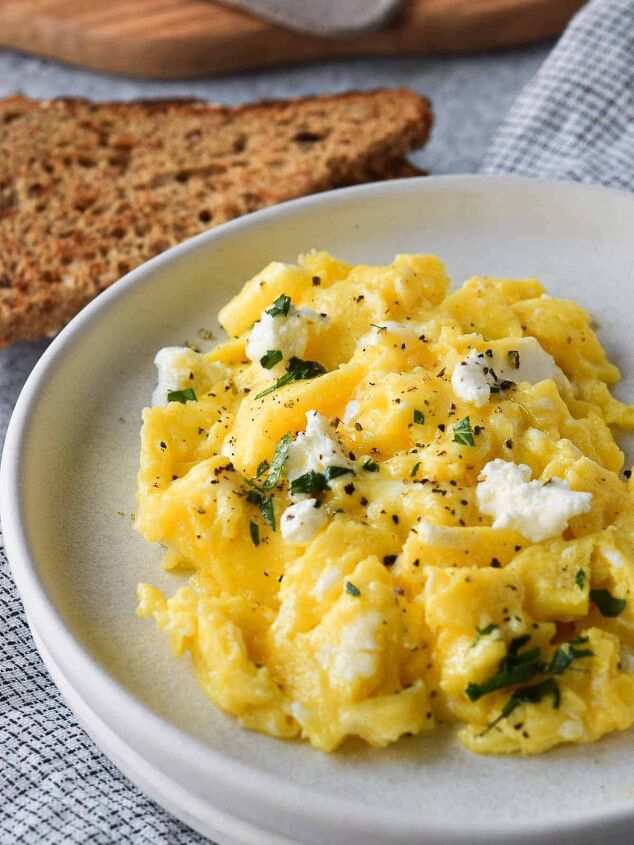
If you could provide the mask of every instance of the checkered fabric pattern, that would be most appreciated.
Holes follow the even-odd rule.
[[[205,841],[150,801],[103,757],[69,712],[36,652],[0,540],[0,844],[57,845],[128,843],[166,843],[170,845],[196,845]],[[591,181],[634,190],[634,0],[593,0],[575,19],[533,82],[527,88],[498,132],[483,168],[485,172],[514,172],[520,174]]]
[[[524,90],[496,135],[482,168],[485,173],[510,172],[522,175],[592,182],[618,188],[634,190],[634,0],[593,0],[574,19],[534,79]]]
[[[108,845],[114,843],[194,845],[208,841],[173,818],[141,793],[99,752],[68,710],[35,649],[21,603],[11,577],[4,549],[0,547],[0,802],[0,844],[24,843],[31,845],[74,845],[81,842]]]

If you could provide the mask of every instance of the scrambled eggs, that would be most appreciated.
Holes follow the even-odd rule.
[[[170,599],[148,584],[139,585],[139,615],[154,618],[178,655],[189,652],[200,685],[215,704],[237,717],[243,726],[279,737],[303,737],[328,752],[353,735],[378,747],[450,723],[459,723],[462,743],[479,753],[538,753],[564,742],[591,742],[634,721],[634,595],[634,513],[630,475],[610,427],[634,428],[634,408],[619,403],[607,390],[620,374],[607,360],[584,309],[571,301],[550,298],[536,279],[471,278],[453,294],[442,262],[430,255],[399,255],[389,267],[350,266],[324,253],[310,253],[295,266],[273,263],[252,279],[219,315],[230,338],[203,355],[188,348],[167,348],[158,353],[159,380],[152,407],[144,411],[136,525],[148,541],[166,546],[165,568],[189,579]]]

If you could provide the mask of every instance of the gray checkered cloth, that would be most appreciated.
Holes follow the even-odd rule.
[[[634,0],[594,0],[576,16],[532,82],[524,90],[496,135],[482,169],[485,173],[510,172],[522,175],[575,180],[634,190]]]
[[[66,707],[36,653],[0,543],[0,844],[18,843],[129,843],[196,843],[205,841],[164,812],[135,788],[98,752]],[[485,172],[506,172],[598,182],[634,189],[634,125],[633,102],[634,44],[634,0],[594,0],[577,16],[533,82],[527,87],[498,133],[484,165]]]
[[[175,845],[191,845],[208,841],[173,818],[140,792],[99,752],[69,711],[35,650],[21,603],[11,577],[4,549],[0,546],[0,844],[56,845],[130,843],[169,843]]]

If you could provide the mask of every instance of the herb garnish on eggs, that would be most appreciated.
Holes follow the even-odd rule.
[[[452,721],[464,746],[475,752],[536,754],[563,742],[588,743],[634,723],[634,598],[634,485],[611,427],[634,430],[634,409],[612,398],[609,388],[620,375],[607,358],[584,309],[573,302],[549,297],[536,279],[471,278],[451,294],[443,263],[430,255],[399,255],[389,267],[350,266],[324,253],[309,253],[295,265],[273,263],[252,279],[219,313],[229,338],[205,354],[188,347],[169,347],[157,353],[158,385],[144,415],[136,526],[147,541],[166,547],[165,568],[187,581],[170,599],[148,584],[139,585],[139,615],[156,619],[177,655],[189,652],[200,687],[210,699],[246,727],[280,737],[302,737],[321,749],[332,751],[353,735],[379,747]]]

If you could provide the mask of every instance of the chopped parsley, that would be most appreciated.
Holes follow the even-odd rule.
[[[261,398],[273,392],[279,388],[286,385],[295,379],[287,372],[286,374],[277,379],[275,383],[269,387],[257,394],[255,397],[256,400]]]
[[[581,569],[576,573],[575,582],[580,589],[584,588],[586,580],[586,574],[585,570]]]
[[[167,390],[167,398],[168,402],[178,402],[184,404],[188,401],[197,401],[197,397],[193,387],[180,390]]]
[[[512,640],[507,654],[500,663],[498,673],[482,684],[468,683],[465,692],[471,701],[476,701],[483,696],[502,688],[525,682],[540,670],[541,648],[536,646],[523,652],[518,651],[530,641],[530,635],[525,634]]]
[[[560,705],[560,692],[558,683],[552,678],[549,678],[533,685],[520,687],[514,691],[498,715],[478,736],[482,736],[487,733],[501,721],[508,716],[522,703],[540,703],[546,696],[551,695],[553,699],[553,708],[558,709]]]
[[[292,439],[290,433],[286,433],[280,440],[276,446],[271,465],[265,460],[260,463],[256,471],[256,481],[244,477],[244,481],[250,488],[246,496],[248,502],[258,507],[266,524],[275,532],[276,527],[274,501],[272,495],[266,495],[279,481]],[[266,473],[266,477],[262,483],[256,483]],[[258,541],[255,545],[259,544],[259,530],[257,524],[255,527],[258,531]],[[254,530],[250,528],[252,539]]]
[[[282,360],[283,356],[281,350],[268,350],[265,355],[260,358],[260,363],[262,367],[268,370],[272,369],[272,368]]]
[[[249,528],[251,539],[253,543],[256,547],[260,545],[260,540],[259,527],[255,522],[251,521],[249,523]]]
[[[327,468],[324,473],[311,470],[291,481],[290,490],[291,494],[295,494],[302,493],[316,495],[324,492],[330,489],[328,481],[346,474],[353,474],[353,470],[349,468],[334,465]],[[347,488],[352,485],[346,485],[346,493],[355,491],[353,486],[350,492]]]
[[[316,362],[303,360],[293,356],[290,360],[288,365],[287,372],[276,380],[274,384],[259,393],[255,397],[256,400],[263,397],[288,384],[296,380],[300,380],[311,379],[321,375],[325,374],[326,370],[322,365]]]
[[[367,458],[362,465],[362,469],[369,472],[379,472],[379,464],[371,459],[372,458]]]
[[[311,379],[321,375],[325,374],[326,370],[322,365],[317,362],[311,361],[306,361],[293,356],[290,360],[287,373],[297,380],[302,380]]]
[[[270,308],[264,311],[272,317],[281,316],[287,316],[289,312],[291,301],[290,297],[282,293],[272,304]]]
[[[421,465],[421,461],[415,463],[410,472],[410,477],[415,477]]]
[[[590,599],[598,608],[602,616],[609,618],[614,618],[619,616],[625,608],[627,603],[625,599],[617,598],[611,595],[607,589],[603,588],[601,589],[594,589],[590,590]]]
[[[498,630],[499,626],[493,623],[491,623],[486,626],[482,628],[476,627],[476,636],[472,642],[470,647],[473,648],[477,645],[482,637],[488,635],[492,633],[496,630]]]
[[[329,489],[328,480],[324,474],[309,469],[308,472],[291,481],[290,492],[294,494],[302,493],[315,495],[323,492]]]
[[[286,433],[278,442],[275,449],[270,468],[269,467],[267,477],[262,486],[262,490],[271,490],[278,482],[292,442],[292,438],[290,433]],[[263,464],[258,467],[257,478],[261,475],[260,470]]]
[[[424,424],[425,420],[424,414],[421,410],[415,409],[413,413],[413,419],[414,423],[420,425]]]
[[[276,529],[274,510],[274,505],[272,497],[268,496],[263,498],[260,507],[261,512],[265,522],[274,532]]]
[[[269,468],[269,463],[265,458],[258,466],[256,472],[256,479],[262,476]]]
[[[327,468],[325,474],[326,480],[330,480],[341,476],[345,474],[352,474],[353,472],[351,468],[338,466],[333,465]]]
[[[498,673],[482,684],[469,683],[465,691],[470,700],[476,701],[482,696],[494,691],[518,684],[522,684],[539,674],[549,676],[531,686],[522,686],[512,692],[510,697],[498,716],[485,729],[480,735],[484,735],[522,703],[537,703],[550,694],[553,698],[553,707],[558,708],[560,701],[560,691],[555,676],[560,676],[578,659],[594,656],[592,649],[576,647],[589,642],[588,637],[579,636],[558,647],[547,662],[543,662],[541,647],[535,646],[524,651],[519,650],[531,640],[530,635],[526,634],[512,640],[507,654],[500,663]]]
[[[594,656],[594,652],[587,648],[577,648],[574,643],[581,643],[588,642],[588,637],[579,637],[567,644],[567,649],[563,646],[558,647],[552,656],[549,662],[543,666],[541,670],[547,674],[560,675],[577,659]]]
[[[351,581],[346,581],[345,587],[346,593],[352,596],[357,597],[361,597],[361,592],[358,587],[356,587]]]
[[[276,528],[273,497],[265,495],[257,489],[250,489],[246,497],[249,503],[257,506],[260,510],[264,519],[265,523],[271,527],[274,532]]]
[[[453,426],[454,436],[454,442],[464,445],[471,446],[475,446],[475,442],[473,430],[472,431],[469,415]]]

